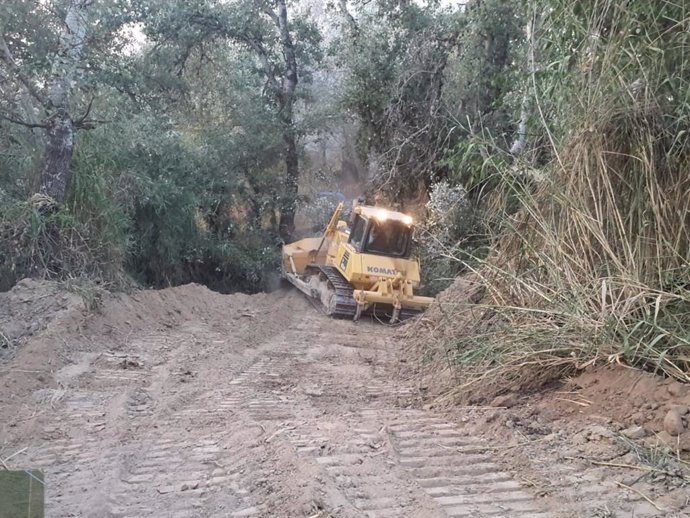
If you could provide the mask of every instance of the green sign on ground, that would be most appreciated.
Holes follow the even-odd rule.
[[[44,518],[44,476],[42,472],[37,470],[29,471],[0,471],[0,518]]]

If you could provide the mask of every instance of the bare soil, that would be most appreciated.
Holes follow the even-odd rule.
[[[45,470],[48,516],[127,517],[398,517],[491,516],[532,518],[602,516],[688,516],[688,490],[682,477],[684,464],[661,448],[643,447],[664,422],[664,412],[687,401],[687,393],[635,371],[599,370],[547,392],[529,396],[516,394],[487,406],[435,409],[418,383],[401,375],[406,362],[390,327],[377,323],[338,321],[323,316],[295,290],[256,295],[219,295],[197,285],[105,297],[98,312],[85,312],[81,298],[61,292],[54,284],[25,282],[0,298],[0,328],[12,344],[0,365],[0,456],[10,468]],[[640,419],[646,436],[628,440],[622,433]],[[657,450],[658,458],[642,457]]]

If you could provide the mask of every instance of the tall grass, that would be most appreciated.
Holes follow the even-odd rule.
[[[567,147],[559,153],[560,162],[534,190],[519,190],[522,209],[507,219],[506,227],[496,242],[497,252],[477,271],[489,289],[489,305],[503,317],[502,333],[489,335],[488,341],[499,340],[519,362],[526,357],[537,358],[540,365],[553,365],[562,370],[565,357],[573,367],[596,360],[617,361],[652,369],[690,382],[690,192],[687,151],[669,153],[671,138],[654,108],[646,106],[637,111],[598,113],[599,120],[587,125],[585,130],[569,139]]]
[[[120,253],[114,245],[104,242],[97,227],[80,220],[66,207],[59,209],[42,207],[39,196],[27,202],[0,199],[0,266],[0,291],[9,290],[16,282],[25,277],[36,277],[59,280],[86,278],[110,288],[122,289],[130,287],[131,283],[122,270],[120,264]]]
[[[690,132],[690,33],[690,9],[684,3],[592,0],[578,3],[554,0],[540,3],[536,13],[543,19],[538,41],[541,69],[529,82],[535,108],[531,129],[550,143],[550,163],[531,181],[504,168],[500,202],[519,200],[519,211],[504,214],[504,223],[493,237],[494,246],[488,258],[474,272],[487,288],[479,320],[469,321],[446,339],[449,352],[462,373],[461,392],[482,382],[486,395],[516,387],[529,388],[596,362],[615,362],[642,367],[690,383]]]

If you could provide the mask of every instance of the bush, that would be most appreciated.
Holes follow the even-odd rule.
[[[30,202],[18,202],[0,198],[0,291],[7,291],[19,280],[26,277],[35,277],[62,280],[80,277],[88,277],[111,288],[120,289],[128,284],[126,278],[121,269],[121,255],[109,243],[103,242],[95,228],[78,220],[68,207],[58,210],[39,205],[36,198]]]
[[[67,202],[58,210],[20,201],[31,189],[13,191],[0,199],[0,289],[8,289],[22,277],[65,279],[87,276],[114,289],[132,286],[129,276],[142,285],[161,287],[191,282],[204,283],[219,291],[259,291],[272,286],[278,263],[278,247],[270,216],[274,213],[276,184],[270,161],[280,157],[267,158],[265,143],[273,138],[270,132],[248,145],[243,135],[221,138],[219,128],[199,138],[173,130],[164,123],[143,114],[79,134],[73,162],[74,172]]]
[[[465,270],[464,264],[472,257],[480,255],[477,210],[470,201],[464,188],[459,185],[452,186],[447,180],[435,183],[432,187],[426,207],[428,217],[417,228],[417,249],[422,263],[423,289],[426,294],[435,295],[450,285],[455,278]]]

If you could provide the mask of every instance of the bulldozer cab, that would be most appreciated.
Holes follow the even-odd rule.
[[[399,213],[370,207],[356,207],[348,242],[360,253],[402,258],[408,258],[410,254],[412,235],[412,218]]]

